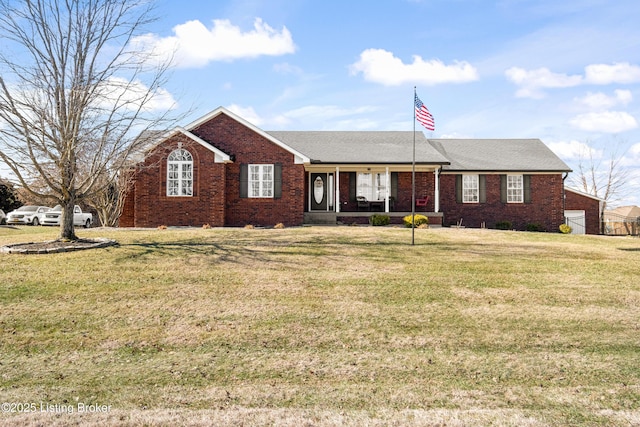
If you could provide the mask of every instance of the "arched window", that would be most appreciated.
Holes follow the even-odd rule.
[[[167,178],[167,196],[193,196],[193,157],[186,149],[178,149],[170,153],[167,162],[167,169],[168,173]]]

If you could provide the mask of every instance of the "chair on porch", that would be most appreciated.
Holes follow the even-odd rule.
[[[363,210],[369,211],[370,209],[370,204],[368,200],[363,196],[357,196],[357,203],[358,211]]]
[[[430,198],[429,196],[425,196],[424,198],[416,199],[415,205],[416,203],[416,207],[424,207],[426,211],[426,208],[429,202]]]

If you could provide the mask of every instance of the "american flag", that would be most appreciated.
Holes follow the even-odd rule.
[[[418,97],[415,93],[415,109],[416,117],[417,121],[423,125],[427,130],[434,131],[435,129],[435,124],[434,119],[432,115],[422,101]]]

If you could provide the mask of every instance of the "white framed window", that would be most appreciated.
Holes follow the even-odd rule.
[[[387,192],[386,173],[359,173],[357,177],[357,196],[362,196],[369,200],[385,200]]]
[[[270,164],[250,164],[248,170],[248,197],[253,198],[274,198],[274,165]]]
[[[193,157],[187,150],[179,148],[170,153],[167,162],[167,196],[193,196]]]
[[[462,175],[462,199],[463,203],[479,203],[479,175]]]
[[[507,203],[524,203],[524,184],[523,175],[507,175]]]

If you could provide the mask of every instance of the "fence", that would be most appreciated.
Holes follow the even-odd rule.
[[[606,213],[604,219],[602,229],[605,235],[622,236],[630,235],[634,236],[638,236],[640,231],[640,217],[629,217],[611,213]]]

